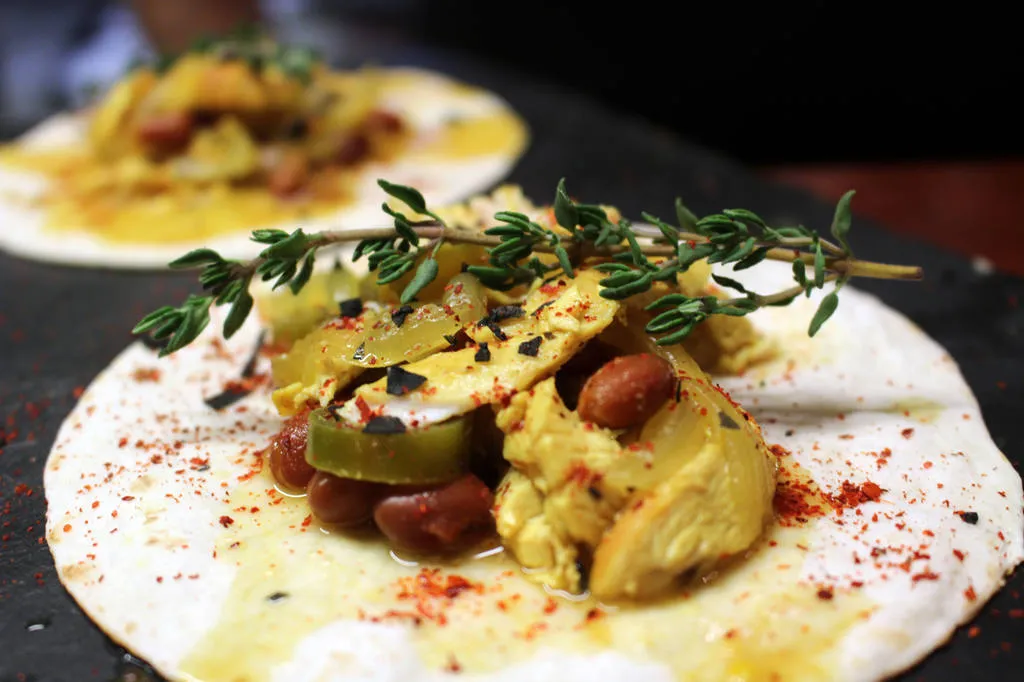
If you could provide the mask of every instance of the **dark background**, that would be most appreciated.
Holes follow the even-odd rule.
[[[460,49],[594,95],[620,112],[640,116],[749,164],[996,158],[1024,153],[1017,93],[1023,74],[1021,41],[1008,9],[992,1],[950,4],[902,2],[806,2],[773,3],[620,1],[607,3],[524,0],[509,3],[456,0],[262,0],[280,32],[317,43],[335,63],[354,63],[360,42],[392,41],[409,37],[442,47]],[[6,0],[0,4],[0,92],[9,91],[0,101],[0,137],[14,134],[45,113],[77,97],[67,82],[29,96],[11,91],[13,81],[36,78],[28,72],[51,59],[56,65],[35,79],[37,84],[74,59],[94,66],[102,61],[97,51],[80,53],[102,26],[111,26],[118,3],[99,0]]]
[[[1021,41],[1013,24],[995,3],[942,3],[810,2],[660,2],[633,0],[602,5],[592,2],[550,2],[527,0],[447,19],[468,3],[452,0],[426,0],[425,38],[456,44],[592,92],[621,111],[635,113],[672,128],[691,139],[750,163],[892,160],[1018,155],[1024,147],[1016,95],[1022,76]]]

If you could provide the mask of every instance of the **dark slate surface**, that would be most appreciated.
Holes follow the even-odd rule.
[[[194,287],[192,277],[167,273],[139,274],[53,267],[0,256],[0,421],[5,442],[0,448],[0,682],[111,680],[125,672],[123,652],[110,645],[59,586],[44,539],[43,463],[60,423],[75,402],[76,388],[85,386],[130,341],[129,330],[146,311],[181,300]],[[538,200],[548,200],[559,177],[567,175],[570,191],[584,200],[614,203],[633,216],[643,209],[670,216],[672,199],[680,194],[698,213],[743,205],[775,222],[827,226],[833,209],[797,191],[764,183],[742,168],[646,124],[603,111],[587,100],[490,67],[472,65],[444,54],[408,51],[385,55],[381,60],[442,69],[503,93],[529,121],[534,135],[531,149],[511,177]],[[1018,427],[1024,402],[1024,303],[1024,279],[975,274],[966,259],[894,235],[867,221],[856,220],[853,237],[857,250],[875,259],[924,265],[928,277],[924,284],[858,283],[912,319],[953,353],[978,398],[991,433],[1019,470],[1024,441]],[[1010,613],[1023,607],[1024,573],[1019,572],[973,623],[977,630],[961,629],[948,645],[903,679],[964,682],[1011,679],[1021,669],[1022,622]]]

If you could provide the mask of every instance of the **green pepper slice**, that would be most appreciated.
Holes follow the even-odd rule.
[[[467,470],[471,446],[471,420],[463,416],[423,428],[411,429],[396,434],[369,434],[364,432],[361,426],[354,427],[338,420],[324,407],[310,413],[305,459],[313,468],[346,478],[389,484],[429,484],[446,482],[457,478]]]

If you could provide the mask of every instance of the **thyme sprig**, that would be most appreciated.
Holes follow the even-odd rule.
[[[645,327],[663,345],[678,343],[712,315],[743,316],[766,306],[783,306],[834,283],[833,289],[823,297],[807,331],[813,337],[838,307],[838,292],[853,277],[910,280],[922,279],[921,268],[856,260],[849,243],[852,190],[838,201],[831,226],[832,242],[805,226],[773,227],[751,210],[730,209],[698,219],[678,198],[675,203],[676,225],[646,212],[641,216],[658,231],[646,240],[626,217],[613,220],[602,206],[571,200],[562,179],[556,189],[552,210],[558,230],[541,224],[522,213],[504,210],[495,214],[496,225],[481,233],[450,226],[428,207],[422,194],[414,188],[377,180],[383,191],[426,219],[415,220],[384,202],[381,209],[394,220],[392,227],[307,234],[303,231],[254,230],[250,239],[267,247],[252,261],[227,260],[211,249],[196,249],[170,263],[172,269],[200,268],[199,281],[205,293],[191,296],[179,307],[165,306],[144,317],[133,330],[162,343],[161,356],[175,352],[195,340],[208,324],[210,306],[231,305],[222,329],[225,339],[236,333],[250,313],[254,302],[249,290],[253,278],[274,282],[273,289],[286,285],[296,294],[312,276],[317,250],[331,244],[357,242],[352,260],[366,259],[379,284],[393,283],[416,268],[400,296],[401,304],[411,303],[438,275],[437,255],[444,242],[487,246],[488,264],[467,267],[487,288],[505,291],[557,271],[571,278],[586,261],[602,272],[600,296],[619,301],[648,292],[659,281],[673,286],[678,275],[700,260],[731,265],[734,272],[751,268],[768,259],[792,262],[794,286],[772,294],[757,294],[732,278],[713,273],[716,284],[737,294],[730,298],[688,296],[677,289],[650,302],[645,309],[656,313]],[[555,259],[542,259],[539,254],[552,254]]]

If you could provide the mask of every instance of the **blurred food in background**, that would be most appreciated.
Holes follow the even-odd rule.
[[[0,245],[22,256],[89,264],[166,266],[168,247],[205,246],[212,240],[231,257],[253,256],[263,248],[249,239],[252,229],[340,228],[381,219],[379,178],[419,186],[435,203],[461,200],[503,178],[528,144],[527,124],[497,95],[426,69],[362,66],[357,69],[335,69],[326,64],[314,48],[277,41],[256,25],[243,25],[216,39],[196,39],[185,26],[160,37],[161,45],[191,39],[188,49],[133,65],[89,107],[49,117],[14,144],[0,145],[0,217],[18,229],[0,231]]]
[[[88,104],[110,88],[135,62],[154,59],[162,51],[150,41],[150,35],[172,54],[192,43],[194,38],[237,27],[237,22],[261,18],[268,29],[283,42],[300,43],[315,49],[331,64],[358,64],[367,45],[383,46],[397,40],[393,32],[378,25],[348,25],[346,12],[370,9],[370,17],[403,11],[416,2],[408,0],[382,0],[378,2],[317,2],[313,0],[138,0],[122,3],[115,0],[55,0],[45,3],[16,0],[0,4],[0,139],[9,139],[55,112]]]

